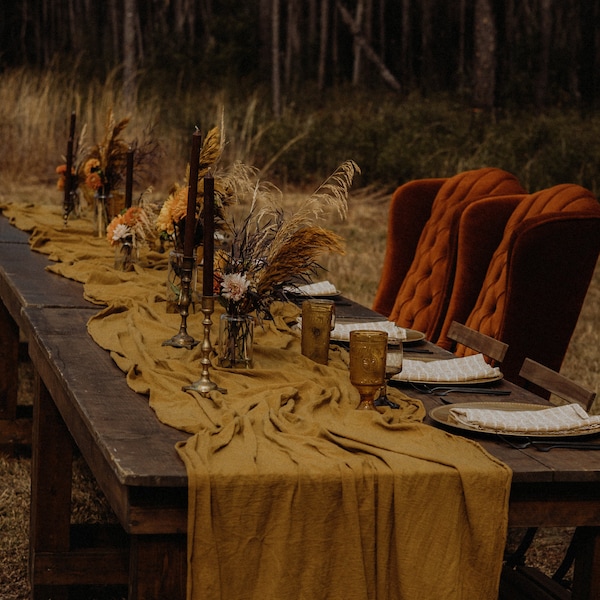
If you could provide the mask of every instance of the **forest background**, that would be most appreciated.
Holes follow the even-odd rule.
[[[229,140],[226,160],[244,160],[282,184],[300,185],[320,179],[346,158],[352,157],[364,172],[358,184],[393,186],[414,178],[446,175],[487,164],[513,171],[531,191],[569,180],[598,192],[600,69],[600,0],[392,0],[232,0],[17,0],[0,4],[0,176],[15,181],[50,181],[66,144],[69,113],[75,110],[80,128],[86,123],[89,142],[100,138],[107,109],[113,107],[118,117],[132,115],[128,133],[137,141],[150,132],[161,141],[165,156],[147,183],[167,186],[179,177],[189,151],[189,137],[195,126],[206,132],[224,116]]]
[[[347,222],[330,224],[347,242],[347,254],[328,264],[338,286],[348,296],[370,306],[376,289],[384,251],[389,197],[396,186],[413,179],[448,176],[469,169],[492,165],[510,171],[532,192],[561,183],[577,183],[600,195],[600,0],[205,0],[14,0],[0,4],[0,201],[61,202],[55,168],[64,161],[71,112],[77,115],[77,135],[85,130],[89,145],[102,139],[107,112],[113,108],[116,117],[132,116],[125,133],[133,147],[150,138],[159,142],[160,158],[151,170],[135,171],[135,192],[153,186],[157,198],[164,198],[173,182],[183,182],[194,127],[205,133],[223,121],[227,143],[222,160],[226,165],[238,159],[257,168],[258,174],[284,189],[290,205],[324,179],[345,159],[354,159],[363,171],[356,181]],[[0,596],[5,600],[28,599],[27,565],[29,486],[29,460],[0,456]],[[600,351],[600,272],[597,268],[561,372],[598,392]],[[110,510],[82,465],[85,477],[76,483],[73,500],[79,520],[110,519]],[[567,537],[562,530],[540,538],[531,562],[550,572]],[[108,591],[93,597],[112,600],[122,595]],[[21,395],[31,401],[31,389]]]

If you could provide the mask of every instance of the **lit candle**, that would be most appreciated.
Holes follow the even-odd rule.
[[[130,146],[127,152],[126,159],[126,181],[125,200],[125,204],[126,208],[130,208],[132,205],[132,197],[133,175],[133,165],[134,151],[131,146]]]
[[[203,296],[213,296],[214,276],[214,179],[210,170],[204,178],[203,217],[203,223]]]
[[[192,137],[192,146],[190,162],[190,172],[188,186],[188,197],[184,236],[184,258],[193,258],[195,230],[196,226],[196,216],[195,218],[198,179],[199,161],[202,139],[200,131],[196,130]]]

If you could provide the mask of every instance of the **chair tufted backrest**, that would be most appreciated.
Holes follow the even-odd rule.
[[[430,216],[433,202],[442,185],[446,182],[448,178],[429,178],[410,181],[396,188],[391,198],[389,210],[385,254],[381,276],[372,306],[374,310],[388,317],[393,309],[398,291],[412,263],[422,230]]]
[[[469,327],[508,344],[510,348],[503,365],[505,376],[515,382],[525,355],[555,370],[559,370],[588,288],[600,250],[600,205],[591,192],[576,184],[563,184],[525,196],[520,200],[507,222],[502,239],[492,257],[476,303],[465,323]],[[472,353],[469,349],[459,346],[455,351],[460,355]]]
[[[515,176],[505,171],[495,168],[484,168],[464,172],[447,179],[439,190],[433,202],[430,216],[421,233],[412,263],[400,287],[389,318],[400,326],[424,332],[428,338],[435,340],[439,334],[452,287],[455,266],[458,229],[461,214],[468,205],[484,197],[499,195],[525,193]]]

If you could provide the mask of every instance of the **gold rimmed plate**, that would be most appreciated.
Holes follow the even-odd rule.
[[[549,405],[544,405],[523,403],[505,402],[473,402],[469,403],[454,403],[450,405],[442,405],[434,408],[428,413],[432,420],[439,424],[452,429],[460,431],[466,431],[472,433],[501,435],[504,437],[510,437],[544,439],[569,438],[595,435],[599,435],[600,431],[596,430],[580,430],[572,432],[521,432],[501,431],[489,428],[470,426],[466,424],[451,421],[449,416],[451,408],[472,408],[511,411],[529,411],[542,410],[552,407]]]
[[[425,338],[425,334],[416,330],[406,329],[406,339],[388,338],[388,347],[397,347],[401,344],[414,344],[424,340]],[[348,344],[349,340],[332,335],[331,341],[337,343]],[[345,322],[351,323],[359,325],[362,321],[358,320],[354,323],[349,319],[343,321]],[[373,321],[363,321],[366,323],[373,323]]]
[[[419,331],[410,329],[405,329],[406,333],[406,339],[400,341],[404,344],[414,344],[423,341],[425,338],[425,334]]]
[[[495,376],[465,381],[439,380],[440,379],[432,380],[417,380],[395,379],[396,382],[409,384],[429,386],[450,387],[475,386],[484,385],[500,381],[503,379],[503,375],[501,374]]]

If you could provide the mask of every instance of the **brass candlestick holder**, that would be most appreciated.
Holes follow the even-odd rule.
[[[181,388],[185,391],[195,391],[201,394],[202,396],[207,397],[210,391],[216,390],[223,394],[227,393],[227,389],[219,388],[209,377],[210,355],[212,351],[212,346],[210,340],[210,333],[212,325],[212,321],[211,316],[214,311],[214,296],[202,296],[202,306],[201,310],[204,315],[203,324],[204,335],[201,347],[202,351],[202,356],[201,360],[202,370],[200,379],[188,386]]]
[[[181,318],[181,323],[179,332],[171,338],[162,343],[163,346],[170,346],[191,349],[199,343],[187,332],[187,320],[189,313],[189,309],[192,299],[192,295],[191,285],[194,262],[194,258],[184,256],[182,268],[181,287],[181,293],[178,304],[179,311]]]

